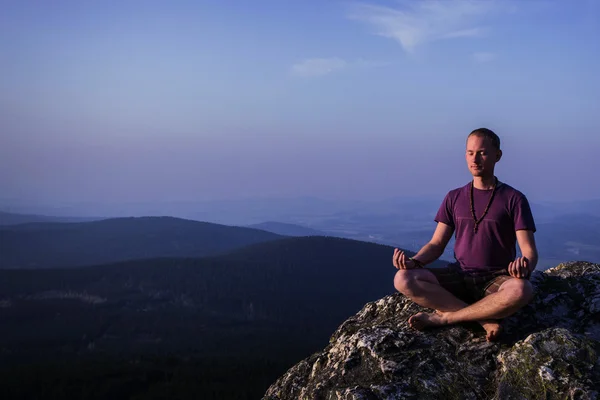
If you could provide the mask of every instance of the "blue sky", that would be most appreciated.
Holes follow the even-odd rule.
[[[600,25],[600,1],[473,1],[457,0],[405,1],[266,0],[246,1],[56,1],[8,1],[0,3],[0,186],[3,198],[48,202],[83,201],[158,201],[306,195],[328,198],[376,199],[406,195],[441,195],[470,179],[464,160],[465,135],[482,125],[497,131],[503,142],[504,156],[496,175],[536,200],[568,200],[600,197],[597,173],[600,169]]]

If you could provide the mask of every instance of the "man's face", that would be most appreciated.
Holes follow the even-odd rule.
[[[501,154],[500,150],[495,148],[489,139],[472,135],[467,139],[466,156],[467,165],[473,177],[493,176],[495,164],[499,161]]]

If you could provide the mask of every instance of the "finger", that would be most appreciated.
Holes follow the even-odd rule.
[[[396,258],[397,258],[398,249],[396,249],[398,248],[394,249],[393,258],[393,264],[395,268],[398,268],[397,262]]]
[[[511,276],[518,278],[518,264],[516,260],[511,263]]]
[[[522,268],[522,278],[527,278],[529,274],[529,271],[527,265],[524,264]]]
[[[527,257],[523,257],[523,278],[528,278],[531,272],[529,269],[529,259],[528,261]]]
[[[399,250],[397,250],[395,254],[395,266],[399,269],[401,269],[400,260],[401,251]]]
[[[400,265],[402,269],[406,269],[406,264],[404,251],[403,253],[401,250],[400,255]]]
[[[521,263],[522,267],[521,268],[522,278],[526,278],[528,273],[528,267],[525,260],[527,260],[523,257],[522,256]]]
[[[513,266],[514,263],[512,262],[510,262],[508,267],[508,271],[509,275],[514,277]]]

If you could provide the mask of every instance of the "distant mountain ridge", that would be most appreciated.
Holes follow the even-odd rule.
[[[0,211],[0,226],[9,226],[30,223],[43,223],[54,222],[58,223],[77,222],[89,222],[104,219],[100,217],[62,217],[28,214],[22,214]]]
[[[127,260],[163,257],[201,257],[223,253],[241,247],[260,242],[279,239],[284,236],[256,229],[229,226],[168,217],[131,217],[76,223],[34,223],[0,227],[0,268],[27,268],[76,267],[110,263]]]
[[[282,235],[291,236],[331,236],[324,232],[295,224],[272,221],[267,221],[262,223],[247,225],[247,227],[251,228],[264,230],[270,232]]]

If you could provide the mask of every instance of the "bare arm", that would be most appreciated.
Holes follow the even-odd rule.
[[[527,258],[529,262],[528,267],[529,273],[534,271],[538,261],[538,253],[533,232],[529,230],[517,230],[516,233],[517,241],[520,249],[523,256]]]
[[[454,229],[448,225],[440,222],[437,226],[432,238],[427,244],[423,246],[413,258],[426,265],[431,263],[438,259],[443,253],[452,236]]]

